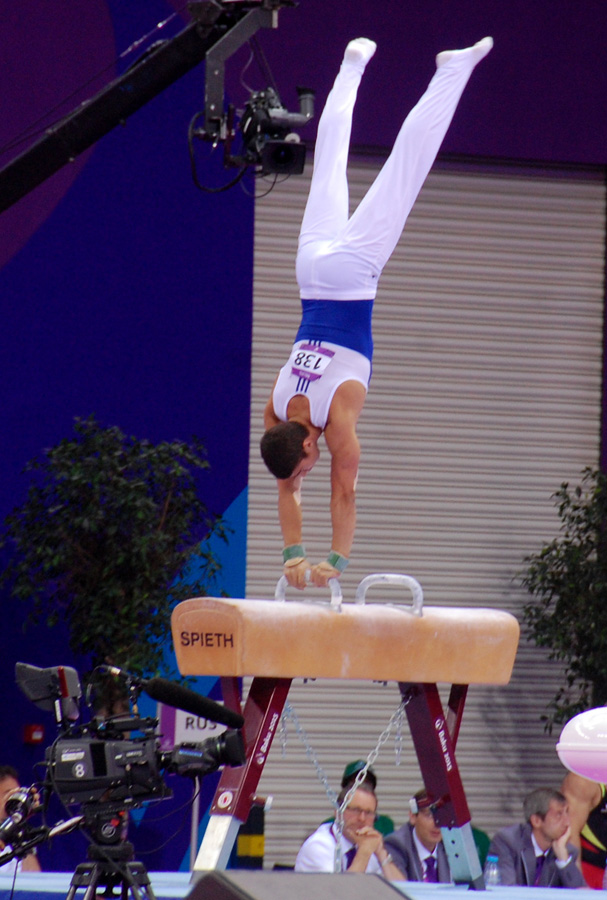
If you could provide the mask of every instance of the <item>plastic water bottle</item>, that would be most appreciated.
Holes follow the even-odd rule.
[[[500,883],[499,861],[497,856],[488,854],[483,871],[485,884],[486,887],[499,885]]]

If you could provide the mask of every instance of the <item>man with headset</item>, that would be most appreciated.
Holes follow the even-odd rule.
[[[442,840],[441,830],[434,817],[435,804],[424,788],[416,793],[409,803],[409,821],[384,839],[384,845],[398,868],[409,881],[419,881],[448,883],[452,881],[446,852]]]

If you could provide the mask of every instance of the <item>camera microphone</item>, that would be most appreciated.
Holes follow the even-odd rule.
[[[98,669],[111,675],[124,678],[128,683],[135,684],[142,689],[154,700],[202,718],[237,729],[242,728],[245,721],[241,715],[190,689],[161,677],[154,677],[150,679],[139,678],[132,675],[127,671],[111,665],[101,665]]]
[[[153,699],[166,705],[171,706],[205,719],[225,725],[230,728],[238,729],[243,727],[244,719],[241,715],[188,688],[160,677],[155,677],[143,682],[143,689]]]

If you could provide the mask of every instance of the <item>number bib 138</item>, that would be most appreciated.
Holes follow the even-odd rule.
[[[320,378],[335,355],[334,351],[305,342],[302,342],[294,347],[289,360],[292,374],[298,377],[304,377],[311,381],[314,381]]]

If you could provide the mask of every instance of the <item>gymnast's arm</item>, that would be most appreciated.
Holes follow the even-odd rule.
[[[284,479],[276,479],[278,494],[278,506],[279,522],[283,537],[283,547],[289,547],[302,544],[302,525],[301,498],[302,474],[294,478]],[[307,560],[304,556],[286,561],[283,571],[289,584],[303,591],[306,585],[306,573],[311,568]],[[267,430],[278,424],[279,420],[274,411],[273,402],[273,389],[264,411],[264,428]]]
[[[578,849],[577,865],[581,870],[581,832],[585,825],[590,813],[601,801],[602,793],[600,784],[592,781],[572,772],[568,772],[563,781],[561,791],[567,799],[569,810],[571,829],[570,842]]]
[[[277,478],[279,520],[285,548],[302,544],[301,486],[303,479],[302,474],[296,477],[282,480]],[[292,586],[302,590],[306,587],[306,574],[310,567],[308,560],[303,556],[286,561],[283,570],[288,582]]]
[[[329,420],[324,432],[327,445],[331,455],[331,499],[330,504],[332,527],[332,543],[331,550],[347,560],[350,554],[354,538],[356,523],[356,502],[355,495],[360,457],[360,446],[356,431],[356,425],[366,397],[366,391],[359,382],[349,381],[340,386],[331,405]],[[341,572],[331,567],[326,560],[312,568],[311,578],[315,585],[325,586],[330,578],[340,577]]]

